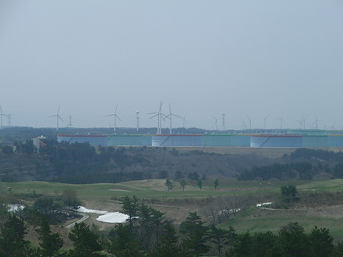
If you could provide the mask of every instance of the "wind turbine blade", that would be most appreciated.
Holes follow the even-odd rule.
[[[151,119],[159,115],[158,113],[154,115],[149,118]]]

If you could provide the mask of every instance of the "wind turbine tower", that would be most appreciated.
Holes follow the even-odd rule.
[[[186,122],[186,115],[187,115],[186,113],[182,119],[182,123],[184,129],[185,128]]]
[[[169,114],[165,117],[169,118],[170,122],[170,136],[172,133],[172,117],[174,116],[179,118],[182,119],[181,117],[177,115],[172,113],[171,108],[170,102],[169,104]]]
[[[69,116],[69,122],[68,127],[71,128],[72,126],[72,116]]]
[[[8,126],[11,127],[11,115],[13,114],[9,114],[7,115],[8,119]]]
[[[280,129],[282,129],[283,125],[283,117],[281,116],[282,117],[278,118],[280,121]]]
[[[222,130],[225,131],[225,114],[222,114]]]
[[[161,111],[163,103],[164,102],[160,101],[159,111],[158,112],[148,113],[151,114],[155,114],[149,119],[155,118],[153,117],[157,117],[158,122],[157,129],[157,134],[161,134],[161,127],[162,119],[163,119],[166,117],[168,117],[161,112]]]
[[[139,131],[139,115],[140,111],[136,111],[136,119],[137,127],[137,131]]]
[[[115,112],[109,115],[106,116],[113,116],[114,122],[114,133],[116,133],[116,119],[118,118],[120,122],[121,120],[117,114],[117,111],[118,105],[116,105]]]
[[[267,115],[264,119],[264,129],[266,129],[266,121],[268,117]]]
[[[247,116],[249,124],[249,128],[251,131],[251,121],[252,121],[250,117],[248,116]]]
[[[312,123],[312,127],[315,123],[315,127],[317,131],[318,129],[318,123],[320,120],[319,121],[316,115],[313,116],[315,116],[315,120],[313,124]]]
[[[8,117],[7,115],[3,114],[1,104],[0,107],[0,118],[1,122],[0,127],[1,131],[3,128],[3,119],[2,118],[3,116]]]
[[[49,116],[52,117],[56,117],[56,131],[58,131],[59,127],[59,120],[63,121],[64,120],[60,117],[59,113],[60,109],[60,105],[58,108],[57,114],[55,115]]]
[[[218,120],[214,115],[213,117],[215,121],[215,130],[218,130]]]

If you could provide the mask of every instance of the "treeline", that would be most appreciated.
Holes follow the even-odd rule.
[[[253,168],[245,171],[238,175],[238,180],[268,180],[272,179],[287,180],[294,180],[298,179],[303,180],[311,180],[323,173],[325,179],[332,178],[343,178],[343,152],[338,152],[336,153],[331,151],[301,148],[296,150],[289,155],[285,155],[282,160],[283,163],[280,163]]]
[[[257,179],[262,180],[268,180],[274,178],[281,180],[300,179],[305,179],[309,177],[309,174],[312,169],[312,165],[309,163],[292,163],[290,164],[275,164],[268,166],[256,167],[248,171],[246,171],[239,175],[239,180],[253,180]]]
[[[57,181],[71,183],[88,183],[111,182],[120,182],[130,180],[144,179],[149,178],[148,174],[138,171],[121,172],[126,168],[131,166],[138,165],[143,168],[149,165],[149,161],[140,154],[143,149],[136,150],[123,148],[110,148],[100,147],[96,148],[89,145],[89,143],[74,143],[70,144],[66,142],[59,143],[55,140],[45,140],[38,155],[31,139],[24,142],[16,142],[11,146],[7,145],[1,146],[0,163],[0,170],[3,174],[2,179],[4,181],[36,180]]]
[[[291,160],[295,160],[301,158],[307,159],[310,160],[310,159],[319,161],[324,162],[343,162],[343,153],[341,152],[336,152],[318,149],[298,148],[300,149],[297,149],[293,152],[289,156]]]
[[[240,165],[242,157],[226,155],[204,153],[200,151],[190,151],[180,152],[176,149],[147,147],[95,147],[91,146],[87,143],[73,143],[63,142],[59,143],[55,140],[46,139],[42,143],[38,153],[33,145],[32,140],[27,140],[23,142],[15,142],[12,146],[8,145],[4,145],[0,146],[0,173],[2,181],[13,182],[29,180],[52,181],[71,183],[88,183],[119,182],[133,180],[156,178],[166,178],[173,179],[178,171],[184,174],[192,174],[190,179],[195,180],[202,179],[206,176],[214,178],[226,176],[231,177],[236,174],[235,167]],[[248,158],[244,164],[257,162]],[[196,179],[193,175],[200,177]]]
[[[39,245],[35,246],[25,238],[28,221],[14,214],[8,214],[7,218],[1,227],[0,244],[0,256],[16,257],[21,256],[41,257],[52,256],[79,257],[83,256],[98,257],[102,256],[129,257],[185,257],[208,256],[243,257],[286,257],[291,256],[298,257],[337,257],[343,255],[343,242],[333,243],[334,240],[328,229],[315,227],[308,233],[305,233],[304,228],[294,221],[280,228],[276,234],[269,231],[253,233],[248,232],[242,233],[237,233],[234,228],[222,229],[213,224],[206,224],[196,212],[191,212],[178,227],[174,226],[171,221],[166,219],[164,213],[144,204],[135,196],[122,198],[122,212],[128,215],[127,223],[114,225],[108,234],[99,234],[97,230],[83,223],[76,224],[68,233],[68,237],[73,244],[73,248],[69,250],[63,250],[64,240],[60,234],[52,232],[49,222],[45,218],[41,219],[35,229],[38,234]]]
[[[89,173],[79,174],[67,176],[60,177],[53,180],[55,182],[74,184],[79,184],[102,183],[117,183],[127,181],[141,180],[146,179],[150,179],[152,174],[144,172],[132,171],[134,172],[125,172],[103,173],[93,173],[95,172]]]

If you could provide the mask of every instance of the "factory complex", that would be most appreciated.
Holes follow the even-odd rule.
[[[291,130],[281,134],[255,133],[206,134],[156,134],[152,135],[126,134],[96,135],[57,135],[58,142],[83,143],[87,142],[93,146],[142,146],[165,147],[202,147],[206,146],[249,147],[259,148],[263,147],[270,148],[276,147],[295,148],[319,147],[317,148],[334,147],[343,147],[343,131],[310,131],[301,130],[297,131]]]

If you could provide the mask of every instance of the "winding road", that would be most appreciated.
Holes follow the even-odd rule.
[[[89,215],[84,214],[80,213],[83,217],[80,219],[66,226],[67,228],[71,228],[75,226],[76,223],[80,223],[84,221],[89,218]]]

